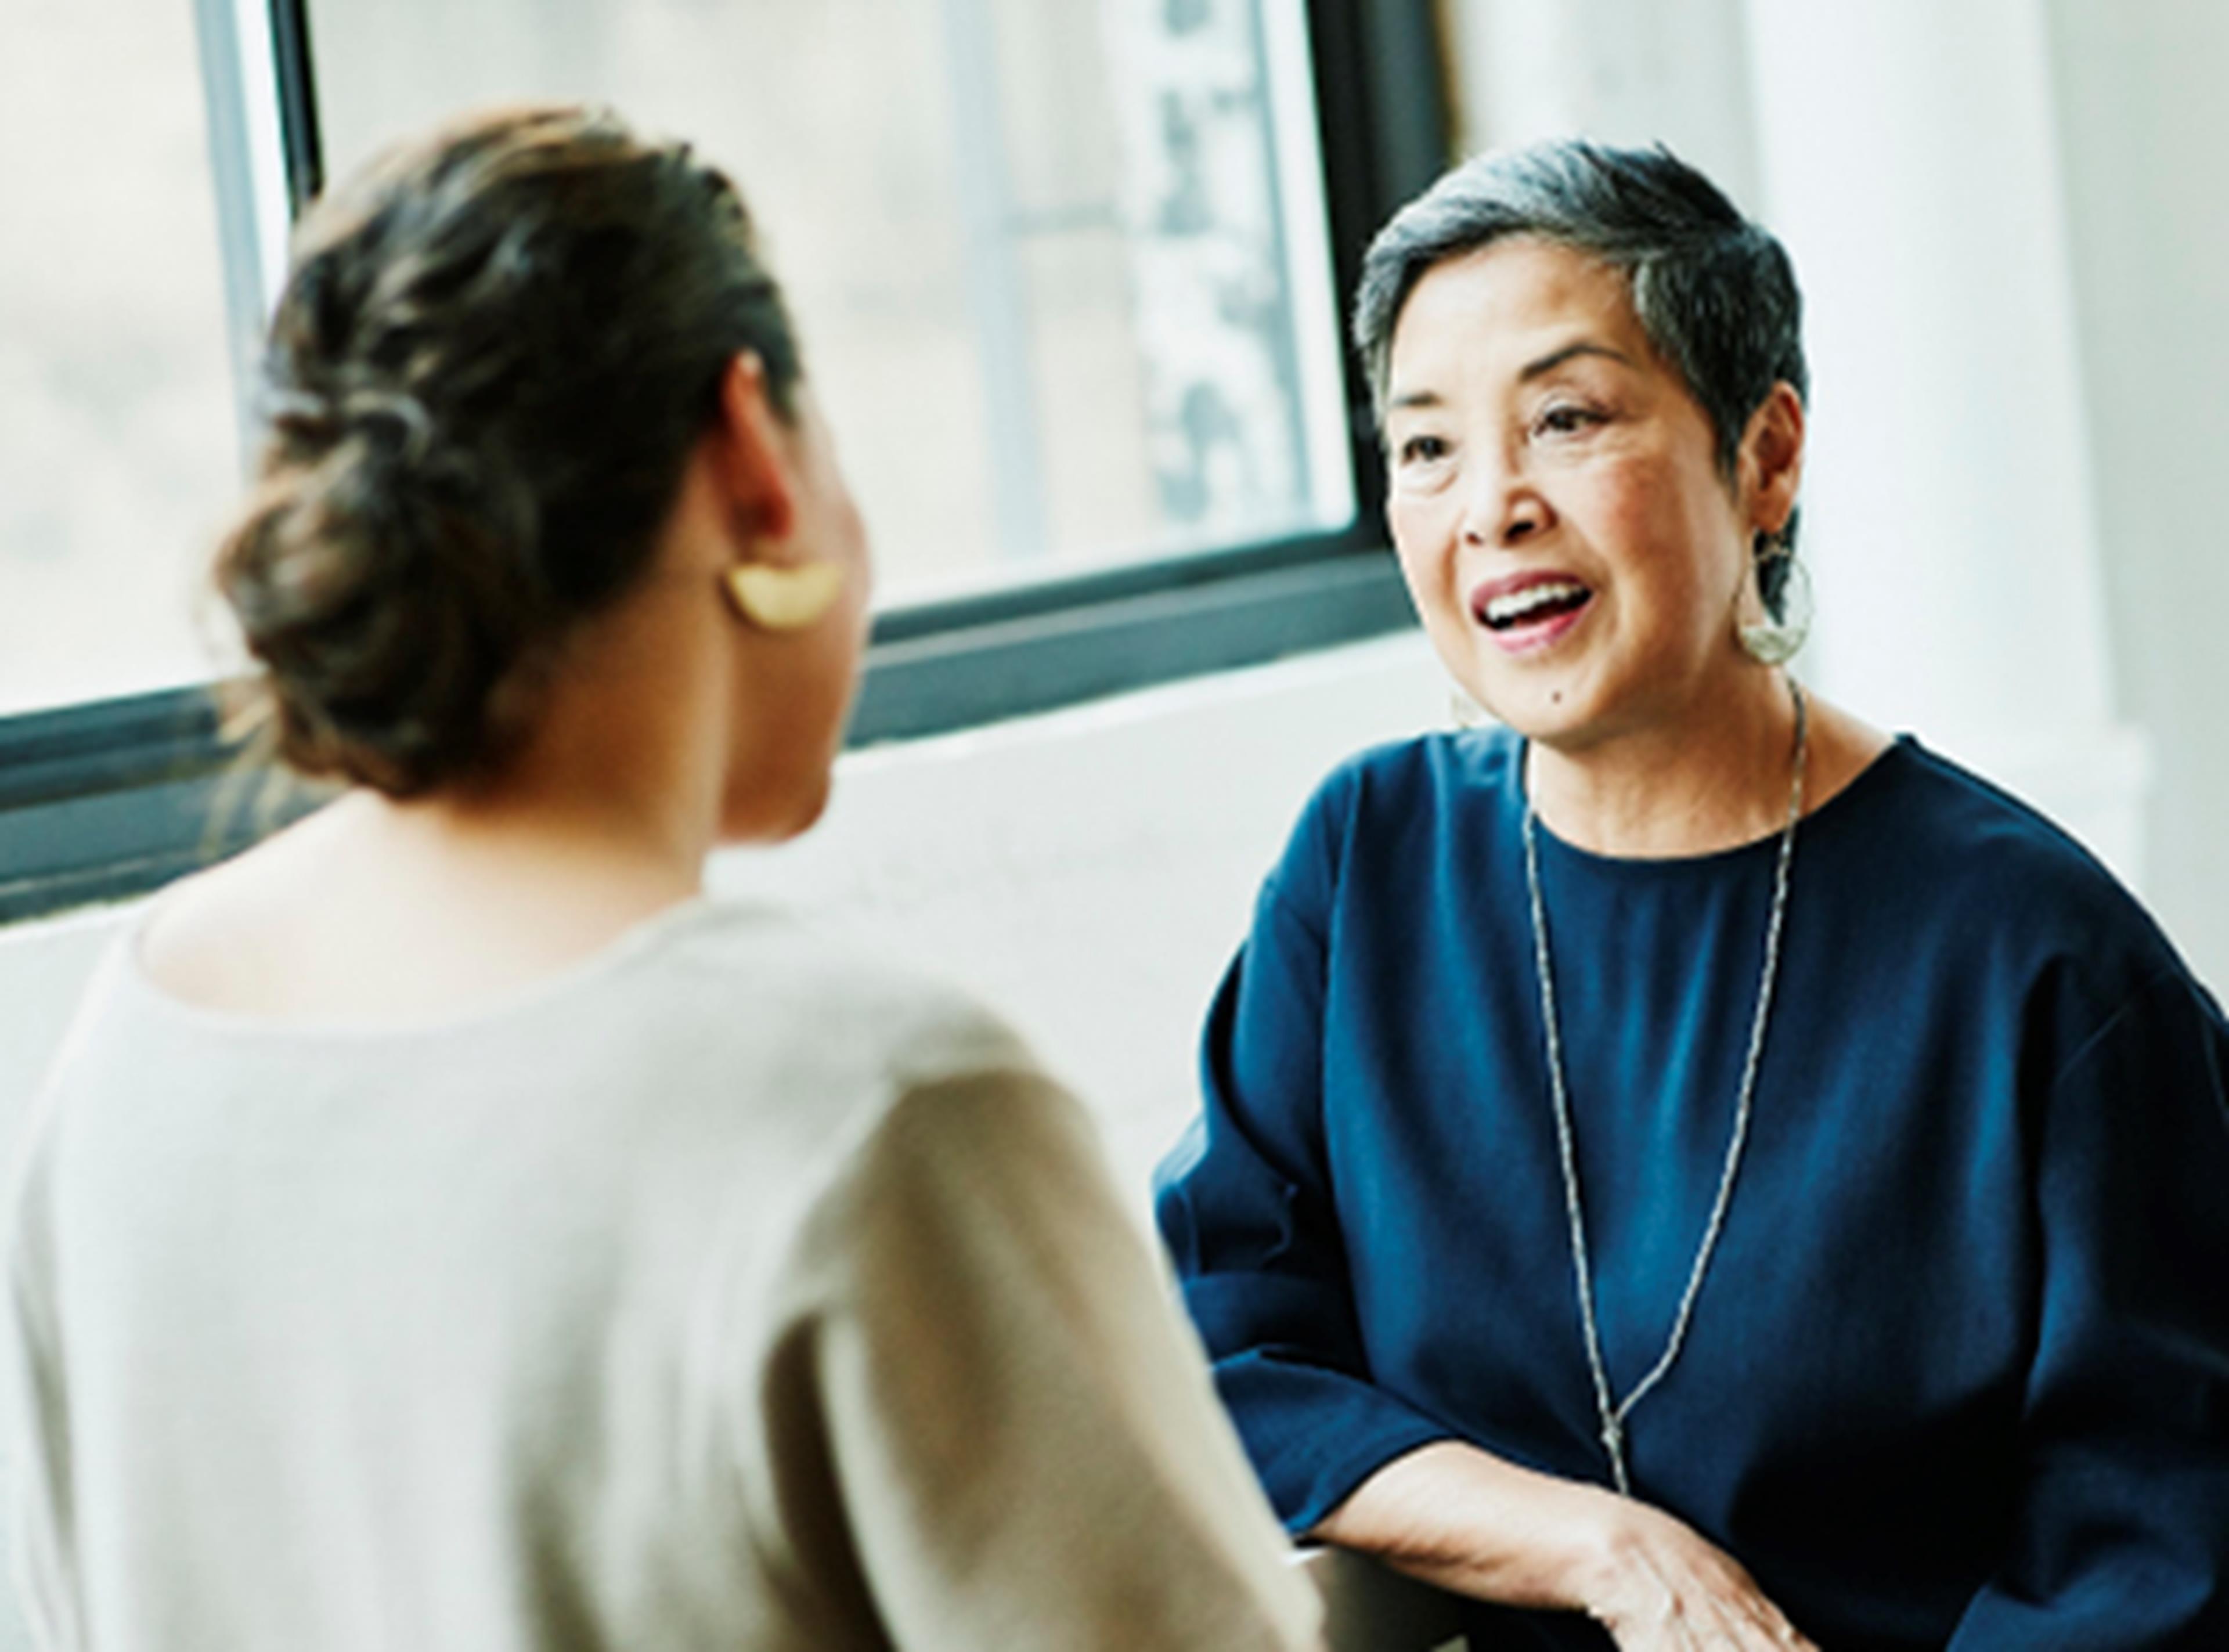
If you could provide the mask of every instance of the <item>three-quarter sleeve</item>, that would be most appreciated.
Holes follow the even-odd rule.
[[[2033,1204],[2043,1260],[2036,1345],[2023,1416],[2024,1462],[2013,1542],[1995,1579],[1970,1603],[1949,1652],[2019,1652],[2041,1646],[2114,1648],[2114,1652],[2202,1652],[2229,1646],[2229,1032],[2204,993],[2178,970],[2127,1001],[2061,1068],[2040,1115]]]
[[[1323,839],[1321,798],[1262,892],[1250,933],[1221,985],[1207,1020],[1202,1057],[1203,1112],[1157,1176],[1156,1218],[1180,1279],[1185,1302],[1211,1357],[1217,1385],[1276,1511],[1290,1532],[1305,1534],[1386,1462],[1456,1431],[1377,1385],[1366,1356],[1325,1157],[1322,1035],[1326,975],[1326,921],[1334,854]]]
[[[1286,1552],[1142,1232],[1118,1200],[1091,1126],[1079,1106],[1041,1075],[1015,1070],[963,1076],[913,1087],[879,1125],[808,1226],[800,1267],[815,1307],[803,1326],[813,1417],[849,1552],[885,1631],[896,1645],[1070,1652],[1150,1646],[1229,1652],[1295,1652],[1314,1645],[1320,1605]]]

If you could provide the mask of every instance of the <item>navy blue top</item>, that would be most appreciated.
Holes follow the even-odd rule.
[[[1634,1490],[1728,1549],[1826,1652],[2131,1652],[2229,1647],[2229,1025],[2136,903],[2078,846],[2034,812],[1906,738],[1802,824],[1748,1151],[1682,1357],[1628,1423]],[[1213,1006],[1204,1037],[1204,1115],[1161,1169],[1157,1215],[1238,1428],[1282,1518],[1304,1532],[1390,1458],[1449,1437],[1555,1475],[1607,1482],[1573,1281],[1523,868],[1520,742],[1484,732],[1429,737],[1367,753],[1334,773],[1307,808]],[[1624,1395],[1663,1348],[1722,1168],[1760,971],[1777,839],[1680,861],[1603,858],[1542,830],[1539,856],[1603,1342],[1614,1390]],[[1603,1649],[1609,1638],[1579,1617],[1474,1609],[1479,1643]]]

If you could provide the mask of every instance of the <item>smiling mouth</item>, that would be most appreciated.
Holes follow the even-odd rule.
[[[1571,581],[1547,581],[1491,598],[1476,611],[1476,618],[1491,631],[1506,635],[1576,614],[1593,599],[1590,588]]]

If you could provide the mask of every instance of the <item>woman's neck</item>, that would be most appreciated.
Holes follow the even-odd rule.
[[[1795,752],[1796,712],[1791,685],[1779,671],[1752,670],[1719,694],[1684,710],[1681,715],[1576,744],[1527,742],[1526,794],[1543,824],[1559,839],[1595,853],[1635,858],[1673,858],[1708,854],[1770,836],[1787,820]]]
[[[144,940],[142,961],[157,983],[191,1003],[263,1017],[408,1025],[491,1004],[593,956],[636,924],[697,894],[718,826],[725,706],[716,661],[681,646],[633,646],[608,627],[558,672],[532,734],[494,780],[398,802],[361,789],[196,881],[165,908]]]
[[[568,898],[576,889],[592,907],[652,897],[679,898],[700,886],[703,865],[718,836],[721,750],[726,736],[716,665],[693,664],[685,647],[631,647],[621,625],[613,623],[555,675],[529,738],[493,779],[373,811],[388,844],[420,874],[434,874],[444,863],[489,886],[547,886],[546,898]]]

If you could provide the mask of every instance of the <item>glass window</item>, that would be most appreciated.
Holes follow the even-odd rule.
[[[239,486],[238,424],[226,350],[226,313],[191,8],[181,0],[9,0],[0,55],[0,715],[198,680],[210,675],[217,655],[200,634],[212,619],[199,595],[213,534]]]
[[[1301,0],[311,0],[309,31],[327,172],[346,172],[386,140],[461,106],[529,96],[607,100],[644,125],[691,137],[737,177],[800,315],[809,363],[875,536],[884,601],[900,603],[991,584],[1347,527],[1354,510]]]

